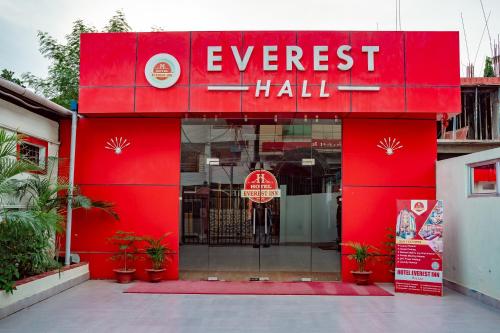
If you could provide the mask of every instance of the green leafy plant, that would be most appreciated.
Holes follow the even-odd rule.
[[[25,173],[31,171],[42,171],[39,167],[17,155],[17,145],[24,137],[0,129],[0,279],[0,288],[7,292],[12,293],[15,288],[15,281],[22,278],[42,273],[60,267],[57,258],[56,234],[64,229],[64,218],[68,197],[68,183],[62,178],[58,178],[53,175],[53,168],[49,168],[46,173]],[[110,203],[94,201],[76,192],[74,197],[74,208],[101,208],[118,218]]]
[[[165,264],[170,259],[166,255],[172,250],[163,242],[165,238],[172,233],[167,233],[158,238],[148,237],[141,238],[149,245],[146,246],[145,251],[148,256],[151,260],[153,269],[158,270],[163,269]]]
[[[387,262],[393,271],[394,270],[395,262],[395,230],[392,228],[387,228],[387,232],[386,236],[387,240],[383,243],[386,248],[388,253],[388,260]]]
[[[353,260],[357,262],[359,272],[366,272],[366,265],[369,259],[377,254],[378,249],[366,243],[352,242],[341,243],[341,245],[351,248],[354,252],[353,254],[349,254],[348,257],[351,260]]]
[[[57,218],[51,213],[42,212],[38,210],[24,209],[16,198],[23,181],[19,176],[25,172],[39,170],[37,166],[17,154],[17,145],[23,137],[0,129],[0,207],[1,211],[0,220],[0,288],[7,292],[12,293],[15,288],[15,281],[26,276],[36,274],[57,267],[56,261],[48,256],[47,249],[51,246],[50,237],[57,229]]]
[[[487,56],[485,60],[485,63],[483,75],[485,77],[493,77],[495,76],[494,69],[492,63],[492,58],[491,58]]]
[[[121,261],[123,266],[119,270],[128,271],[132,269],[129,264],[130,261],[134,261],[137,254],[137,242],[141,241],[142,237],[136,236],[134,232],[129,232],[120,230],[115,232],[113,236],[109,238],[109,241],[117,247],[118,252],[114,254],[111,258],[112,260]]]
[[[32,174],[21,183],[18,189],[19,196],[25,200],[29,208],[39,210],[43,212],[57,212],[59,216],[60,221],[63,221],[66,213],[68,198],[69,183],[67,177],[58,177],[55,173],[53,168],[58,162],[57,158],[49,157],[49,165],[52,166],[48,168],[47,174]],[[95,201],[88,197],[81,194],[78,186],[73,186],[72,207],[73,210],[80,209],[88,209],[97,208],[105,211],[118,221],[120,216],[114,211],[114,204],[103,201]]]

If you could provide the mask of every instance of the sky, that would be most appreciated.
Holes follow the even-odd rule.
[[[396,30],[396,0],[206,0],[165,0],[161,1],[145,0],[136,1],[95,0],[0,0],[0,69],[7,68],[18,73],[29,72],[44,77],[47,72],[48,62],[38,51],[37,31],[44,31],[62,41],[76,19],[81,19],[101,30],[117,9],[123,10],[130,25],[134,31],[150,31],[154,25],[168,31],[238,30]],[[465,75],[465,66],[468,62],[467,50],[460,15],[463,13],[471,63],[475,61],[475,75],[481,77],[485,56],[491,55],[488,34],[486,31],[481,44],[480,43],[485,21],[479,0],[401,0],[401,30],[413,30],[436,31],[449,30],[460,31],[461,74]],[[492,38],[497,39],[500,29],[500,6],[500,0],[482,0],[487,15],[491,11],[489,26]]]

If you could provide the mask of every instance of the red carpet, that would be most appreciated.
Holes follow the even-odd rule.
[[[140,282],[140,281],[124,291],[127,293],[174,294],[212,294],[235,295],[330,295],[353,296],[393,296],[392,294],[375,285],[361,286],[349,283],[335,282],[247,282],[243,281],[237,282],[209,281],[166,281],[158,283]]]

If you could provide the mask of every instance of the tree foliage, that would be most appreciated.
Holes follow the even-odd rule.
[[[115,13],[110,19],[107,25],[105,26],[104,31],[107,32],[126,32],[131,31],[131,28],[127,22],[125,16],[124,12],[121,10],[117,10]]]
[[[9,81],[14,83],[23,87],[25,87],[23,82],[20,78],[16,77],[14,71],[11,71],[7,69],[2,69],[2,71],[0,73],[0,78],[2,78]]]
[[[490,57],[486,57],[485,61],[484,74],[483,76],[486,77],[494,77],[494,71],[492,63],[492,59]]]
[[[31,73],[26,73],[21,76],[26,84],[37,92],[56,103],[65,107],[69,108],[71,99],[78,100],[79,70],[80,42],[80,34],[94,32],[98,31],[95,27],[88,25],[82,20],[76,20],[73,24],[70,32],[65,37],[65,41],[61,43],[57,39],[46,32],[38,31],[39,49],[42,55],[50,60],[47,78],[41,78],[36,76]],[[132,30],[127,22],[124,14],[122,10],[118,10],[111,18],[108,22],[103,31],[106,32],[126,32]]]

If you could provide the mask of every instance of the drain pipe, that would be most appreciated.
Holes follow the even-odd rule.
[[[77,110],[77,105],[76,101],[72,100],[71,103],[72,118],[71,127],[70,155],[69,172],[69,182],[68,191],[67,212],[66,231],[65,252],[65,265],[67,266],[71,264],[71,255],[72,213],[73,194],[74,178],[75,153],[76,141],[77,121],[78,117]]]

